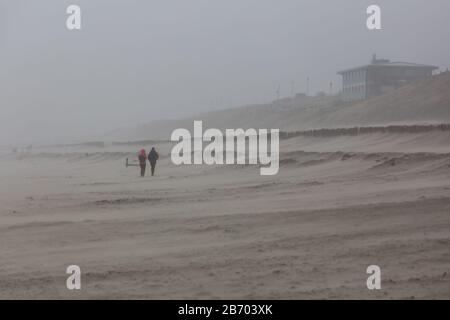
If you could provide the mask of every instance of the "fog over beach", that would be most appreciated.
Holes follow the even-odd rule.
[[[1,0],[0,63],[2,70],[0,77],[2,115],[0,119],[0,145],[42,143],[81,142],[122,127],[130,127],[157,120],[186,118],[202,112],[254,104],[266,104],[276,99],[278,87],[280,98],[306,92],[308,76],[311,96],[321,91],[329,94],[329,84],[333,81],[333,92],[338,93],[341,88],[340,70],[369,63],[373,54],[394,60],[437,65],[443,70],[450,67],[450,46],[447,40],[450,3],[445,0],[424,1],[419,0],[377,1],[382,9],[383,29],[372,32],[366,28],[366,9],[372,1],[349,0],[341,3],[291,0],[279,2],[273,0],[219,1],[196,0],[188,1],[125,1],[120,0],[102,1],[76,0],[82,11],[82,30],[73,33],[65,28],[66,10],[72,1],[17,1]]]
[[[369,32],[366,25],[368,1],[296,1],[292,0],[192,1],[16,1],[0,0],[0,205],[0,299],[450,299],[450,73],[449,14],[450,1],[381,0],[383,29]],[[260,175],[261,164],[174,165],[172,133],[181,127],[193,133],[194,121],[202,121],[204,129],[279,129],[279,169],[275,175]],[[82,30],[70,31],[65,27],[66,7],[75,2],[82,8]],[[81,267],[81,290],[68,290],[66,268],[72,264]],[[381,289],[369,290],[367,266],[381,267]],[[155,175],[151,177],[147,156],[153,147],[158,153]],[[140,177],[140,149],[147,167],[145,177]]]

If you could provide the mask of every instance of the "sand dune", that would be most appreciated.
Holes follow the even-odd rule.
[[[256,166],[173,166],[168,157],[171,143],[159,143],[158,148],[164,156],[158,164],[157,176],[140,179],[136,167],[124,168],[124,156],[135,156],[134,144],[36,148],[25,154],[8,154],[0,157],[0,240],[1,257],[0,276],[0,298],[149,298],[153,299],[174,298],[259,298],[263,299],[336,298],[449,298],[450,242],[450,141],[448,131],[436,130],[403,133],[373,130],[357,135],[339,129],[331,135],[299,135],[281,141],[280,173],[274,177],[261,177]],[[77,293],[65,289],[65,267],[76,263],[82,270],[82,290]],[[366,267],[372,264],[380,264],[383,274],[382,291],[374,292],[366,289]]]
[[[268,104],[249,106],[201,114],[188,119],[152,122],[135,128],[126,128],[111,132],[101,137],[104,140],[119,140],[123,141],[149,139],[159,139],[168,140],[172,131],[177,128],[192,128],[193,120],[203,120],[205,127],[224,129],[225,128],[276,128],[288,132],[313,129],[330,128],[357,127],[423,124],[450,124],[450,73],[447,72],[426,80],[408,85],[385,95],[361,102],[348,104],[340,102],[337,96],[310,97],[302,96],[287,98]]]
[[[366,102],[350,105],[339,103],[335,97],[285,99],[270,105],[255,106],[200,115],[194,119],[204,120],[209,127],[282,128],[280,147],[280,170],[277,176],[260,176],[258,166],[174,166],[169,158],[173,143],[167,142],[172,127],[191,128],[193,119],[156,123],[107,135],[106,141],[54,146],[36,146],[15,151],[4,149],[0,154],[0,298],[54,298],[223,299],[378,298],[383,299],[450,298],[450,153],[449,73]],[[125,158],[135,161],[138,148],[156,146],[161,156],[155,177],[140,178],[137,167],[125,167]],[[368,291],[366,285],[366,267],[375,264],[382,268],[382,291]],[[66,290],[66,266],[78,264],[82,271],[82,291]]]

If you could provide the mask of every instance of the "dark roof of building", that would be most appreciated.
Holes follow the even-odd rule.
[[[380,60],[376,62],[371,64],[358,67],[356,67],[348,69],[338,72],[338,74],[343,74],[352,71],[354,71],[362,69],[366,69],[376,67],[403,67],[424,68],[428,68],[433,70],[438,68],[439,67],[430,65],[402,62],[391,62],[388,60]]]

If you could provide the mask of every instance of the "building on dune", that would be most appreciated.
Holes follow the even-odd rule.
[[[411,82],[432,76],[434,70],[439,68],[435,66],[427,65],[403,62],[392,62],[386,59],[379,59],[374,55],[370,64],[341,71],[337,73],[342,76],[343,81],[342,92],[342,100],[347,101],[354,101],[363,100],[389,92]]]

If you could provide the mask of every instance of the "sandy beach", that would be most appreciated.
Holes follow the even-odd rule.
[[[297,300],[450,300],[450,40],[450,0],[398,0],[360,1],[269,0],[221,1],[124,1],[104,0],[52,1],[0,0],[0,300],[151,300],[142,306],[152,318],[161,310],[165,318],[176,316],[183,319],[260,317],[291,319],[286,313],[306,314]]]
[[[420,299],[450,298],[450,161],[448,132],[434,131],[414,134],[375,133],[349,137],[298,137],[281,141],[280,172],[275,176],[260,176],[257,166],[173,166],[169,156],[171,145],[163,143],[155,144],[161,156],[155,177],[140,178],[137,167],[125,167],[125,158],[135,156],[135,147],[126,145],[101,147],[91,146],[37,148],[27,153],[14,154],[5,151],[0,158],[0,289],[0,298],[9,299],[86,299],[341,299]],[[82,290],[66,290],[66,267],[73,264],[80,265],[82,272]],[[368,291],[366,267],[376,264],[382,269],[382,290]]]

